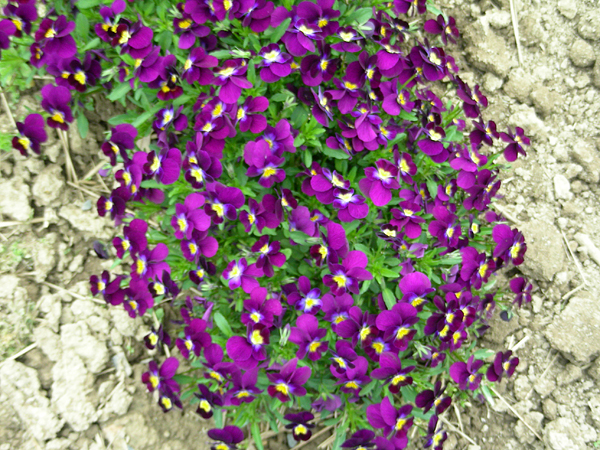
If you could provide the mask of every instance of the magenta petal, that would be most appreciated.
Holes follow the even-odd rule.
[[[170,357],[165,360],[161,366],[159,373],[160,373],[161,377],[168,379],[172,378],[175,374],[179,365],[179,360],[175,357]]]
[[[467,364],[463,362],[455,362],[455,363],[451,365],[449,372],[452,379],[458,384],[460,384],[462,380],[462,376],[467,370]]]
[[[226,348],[228,356],[235,361],[245,361],[249,359],[252,353],[252,348],[248,342],[246,338],[239,336],[233,336],[226,342]]]
[[[374,204],[379,207],[387,205],[391,201],[392,197],[391,191],[387,190],[380,181],[377,181],[372,184],[369,195]]]
[[[350,251],[343,261],[343,266],[347,269],[353,268],[355,267],[366,268],[368,264],[368,257],[361,251],[354,250]]]
[[[217,253],[218,249],[218,242],[214,237],[210,236],[199,243],[199,248],[203,255],[209,258],[213,257]]]
[[[237,86],[232,82],[228,80],[221,88],[219,92],[219,97],[223,102],[228,104],[232,104],[236,103],[241,94],[241,88]]]
[[[394,426],[396,422],[397,411],[391,403],[388,397],[386,397],[381,401],[380,409],[381,415],[385,423],[389,426]]]
[[[374,428],[384,428],[386,425],[385,421],[384,421],[380,411],[380,404],[372,404],[367,407],[366,411],[367,419],[370,425]]]
[[[350,203],[348,206],[348,210],[351,215],[356,219],[362,219],[366,217],[369,213],[369,206],[366,204],[358,204]]]
[[[433,141],[429,139],[420,140],[417,144],[423,153],[430,156],[440,154],[443,150],[443,146],[441,142]]]

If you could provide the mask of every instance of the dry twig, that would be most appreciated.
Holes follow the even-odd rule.
[[[509,0],[510,2],[511,17],[512,21],[516,44],[518,56],[519,64],[521,67],[523,64],[523,60],[522,56],[520,40],[518,26],[518,21],[516,7],[513,0]]]
[[[542,442],[544,442],[543,438],[534,430],[516,410],[510,405],[506,399],[502,396],[491,386],[489,386],[489,389],[500,399],[506,404],[508,408],[532,433]]]
[[[474,445],[477,445],[475,441],[456,427],[444,417],[439,417],[440,421],[444,423],[446,425],[452,429],[450,430],[458,434],[469,442]]]
[[[1,367],[8,362],[16,359],[22,356],[32,350],[38,346],[37,342],[26,347],[20,351],[10,356],[0,363],[0,367]]]

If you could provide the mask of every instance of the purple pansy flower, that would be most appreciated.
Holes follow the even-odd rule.
[[[207,201],[204,207],[206,213],[211,216],[213,223],[218,224],[222,223],[225,216],[230,220],[237,219],[237,209],[241,207],[245,202],[245,198],[241,190],[235,187],[231,187],[225,186],[218,182],[206,184],[206,191],[204,194]]]
[[[115,166],[117,162],[117,155],[121,155],[124,161],[128,161],[129,157],[126,150],[133,150],[135,146],[135,142],[138,132],[136,128],[129,124],[120,124],[111,129],[111,135],[109,139],[102,144],[101,148],[104,154],[105,155],[110,158],[110,162],[112,166]]]
[[[238,19],[242,19],[241,22],[243,27],[249,27],[254,33],[261,33],[270,27],[271,20],[271,16],[274,10],[274,6],[271,1],[263,0],[240,0],[239,4],[239,8],[233,15]]]
[[[268,392],[271,397],[276,398],[283,402],[289,401],[291,395],[298,396],[305,396],[307,391],[303,386],[311,376],[312,370],[308,367],[297,367],[298,359],[294,358],[284,364],[278,372],[274,373],[268,373],[267,376],[271,384],[268,388]]]
[[[323,328],[318,328],[319,324],[317,319],[314,315],[308,314],[302,314],[296,321],[296,327],[292,327],[289,341],[294,343],[299,346],[296,357],[301,360],[308,354],[308,358],[312,361],[316,361],[322,357],[322,353],[328,350],[328,341],[321,342],[327,333],[327,330]]]
[[[404,276],[399,283],[399,288],[403,294],[402,301],[409,303],[420,311],[422,310],[424,304],[427,300],[424,298],[430,293],[435,292],[435,289],[431,287],[431,281],[425,274],[418,272],[414,272]]]
[[[55,21],[49,18],[44,18],[35,34],[35,41],[43,45],[45,54],[56,55],[56,57],[64,59],[70,58],[76,54],[77,50],[76,44],[74,39],[70,34],[75,28],[75,22],[66,20],[68,19],[63,15],[59,15]]]
[[[279,251],[280,249],[280,244],[277,240],[269,244],[269,235],[262,236],[251,248],[251,251],[260,254],[255,264],[257,268],[262,270],[265,276],[269,277],[273,277],[274,273],[273,266],[282,267],[286,260],[285,255]]]
[[[102,218],[109,212],[111,218],[117,220],[121,220],[125,212],[126,205],[126,201],[129,197],[129,192],[121,187],[112,191],[110,196],[107,198],[103,196],[100,197],[97,202],[97,209],[98,213]]]
[[[495,270],[496,265],[492,258],[489,261],[485,252],[480,254],[474,247],[466,247],[461,249],[462,265],[460,276],[463,281],[470,281],[472,287],[477,290],[481,288],[482,284],[487,282],[491,273]]]
[[[232,387],[226,392],[224,399],[227,405],[239,406],[243,403],[251,403],[256,397],[254,396],[264,392],[256,387],[258,375],[258,368],[254,368],[249,370],[248,370],[242,375],[239,371],[235,371],[232,375],[231,379],[232,383]]]
[[[333,295],[338,296],[347,292],[359,295],[359,282],[372,279],[372,274],[366,270],[368,263],[368,258],[362,251],[350,251],[341,264],[337,264],[329,263],[329,269],[331,273],[324,276],[323,279],[324,284],[330,288]]]
[[[359,356],[353,361],[354,367],[348,369],[340,375],[336,376],[339,378],[335,385],[340,385],[340,391],[352,395],[352,397],[348,400],[351,402],[355,402],[359,400],[359,391],[370,382],[371,378],[367,376],[368,368],[368,362],[366,358],[362,356]]]
[[[421,211],[421,207],[416,203],[409,201],[404,201],[399,204],[402,209],[391,208],[393,219],[389,222],[393,225],[404,231],[406,235],[409,239],[416,239],[421,235],[422,231],[421,224],[425,222],[425,219],[416,214]]]
[[[388,397],[385,397],[380,404],[370,404],[366,410],[367,420],[372,427],[378,429],[383,429],[383,433],[385,437],[392,435],[396,438],[402,438],[406,437],[408,431],[412,426],[414,418],[409,415],[414,407],[411,405],[405,405],[398,409],[392,405]]]
[[[238,444],[244,440],[244,435],[242,430],[235,426],[226,426],[221,429],[217,429],[215,428],[208,431],[208,436],[218,442],[211,445],[211,450],[236,450]],[[186,4],[192,3],[190,2]]]
[[[526,303],[530,303],[532,298],[531,297],[531,293],[533,286],[530,282],[529,284],[526,279],[522,277],[519,277],[511,279],[509,284],[512,292],[516,294],[513,304],[517,304],[520,308],[524,300]]]
[[[41,90],[42,98],[41,107],[51,115],[47,119],[48,126],[61,129],[65,131],[68,130],[68,123],[74,121],[69,103],[71,100],[71,94],[69,90],[62,86],[45,85]]]
[[[205,199],[201,194],[193,193],[187,196],[183,204],[177,203],[175,206],[175,214],[171,220],[171,225],[175,232],[174,234],[177,239],[191,239],[193,230],[204,231],[210,227],[211,222],[210,218],[201,207],[205,204]]]
[[[322,174],[317,173],[310,180],[310,186],[316,194],[317,200],[324,204],[332,204],[335,198],[333,191],[336,189],[348,190],[350,187],[350,182],[342,178],[335,170],[332,172],[326,168],[322,168]]]
[[[309,314],[316,314],[321,308],[322,302],[320,298],[321,294],[321,290],[317,288],[311,288],[311,282],[306,276],[300,276],[298,280],[298,290],[295,291],[288,295],[287,299],[289,304],[294,306],[296,310],[299,310]]]
[[[147,242],[146,233],[148,229],[148,223],[141,219],[133,219],[123,230],[124,234],[124,238],[115,237],[112,242],[116,250],[118,258],[123,259],[125,252],[130,251],[131,254],[137,254],[140,252],[145,250],[147,246]]]
[[[204,355],[206,362],[202,365],[208,370],[204,372],[204,378],[211,380],[215,380],[220,387],[224,384],[230,375],[239,371],[234,363],[223,362],[223,358],[224,354],[221,345],[214,343],[205,348]]]
[[[362,192],[372,200],[375,205],[380,207],[388,204],[392,197],[392,191],[401,188],[397,180],[398,174],[398,168],[388,161],[383,159],[376,160],[376,168],[370,167],[364,168],[365,172],[366,178],[360,180],[359,185]]]
[[[148,284],[148,289],[155,297],[162,296],[166,298],[175,298],[179,294],[180,290],[176,283],[171,278],[169,272],[163,271],[159,276]]]
[[[295,153],[294,138],[292,134],[292,129],[290,124],[286,119],[282,119],[277,123],[275,127],[267,126],[267,127],[260,138],[267,142],[272,153],[279,157],[285,152]]]
[[[354,301],[351,295],[346,293],[335,297],[328,293],[323,296],[322,301],[323,304],[322,309],[325,314],[324,320],[332,323],[332,331],[336,332],[338,325],[349,318],[349,311],[352,306]]]
[[[361,45],[355,43],[362,40],[363,38],[355,29],[350,26],[346,26],[337,30],[337,36],[342,39],[342,42],[339,42],[332,45],[332,48],[337,51],[342,53],[346,52],[350,53],[354,53],[358,52],[362,49]]]
[[[98,292],[102,294],[106,302],[113,305],[117,305],[122,303],[124,299],[125,291],[120,289],[120,284],[124,277],[121,275],[117,275],[114,280],[110,281],[110,273],[106,270],[102,272],[101,277],[94,275],[90,276],[90,289],[93,296],[97,296]]]
[[[240,211],[240,219],[247,233],[251,230],[253,225],[256,224],[257,230],[261,233],[265,226],[270,229],[274,229],[278,227],[281,221],[281,219],[276,211],[276,203],[278,203],[274,196],[270,194],[266,194],[260,203],[253,199],[248,199],[248,212],[244,211]]]
[[[436,19],[431,19],[427,20],[423,26],[425,31],[432,34],[441,35],[442,42],[446,45],[449,40],[452,44],[456,44],[456,40],[459,36],[459,32],[456,27],[456,23],[454,17],[449,17],[448,21],[445,20],[444,16],[440,14]]]
[[[274,83],[287,76],[291,73],[291,63],[293,59],[292,56],[282,51],[277,43],[272,43],[260,50],[259,55],[262,59],[258,66],[261,70],[260,75],[261,80],[267,83]]]
[[[466,117],[473,118],[479,117],[481,113],[480,109],[488,107],[488,100],[481,92],[477,84],[473,90],[464,82],[458,77],[456,77],[457,85],[457,95],[463,102],[463,109]]]
[[[456,215],[451,213],[450,211],[443,206],[437,206],[433,208],[433,215],[436,220],[429,223],[429,232],[433,237],[437,237],[440,245],[450,248],[455,248],[457,245],[461,236],[461,226]]]
[[[131,272],[132,278],[149,279],[154,278],[160,274],[165,270],[170,273],[170,266],[164,261],[167,257],[169,253],[168,247],[163,243],[158,243],[151,251],[147,248],[136,255],[131,255],[134,261],[131,267]]]
[[[257,97],[247,96],[242,105],[238,106],[235,115],[235,124],[240,126],[240,131],[245,132],[249,131],[255,134],[260,133],[266,129],[267,125],[267,121],[264,115],[257,113],[266,111],[269,105],[269,100],[265,97]]]
[[[3,8],[3,12],[14,25],[16,29],[14,36],[18,38],[22,37],[23,33],[28,34],[31,32],[31,26],[32,22],[36,21],[38,17],[37,11],[35,3],[30,1],[26,2],[22,1],[17,5],[9,4]],[[5,32],[10,31],[10,27],[6,24]],[[0,29],[4,27],[0,24]],[[11,32],[6,34],[12,34]]]
[[[279,168],[286,160],[282,157],[278,157],[272,154],[268,143],[264,140],[250,141],[244,146],[244,160],[249,166],[245,176],[253,177],[260,176],[258,183],[263,187],[268,188],[272,187],[274,183],[281,182],[287,177],[284,169]]]
[[[492,382],[499,382],[505,374],[509,378],[512,376],[519,361],[519,357],[512,357],[512,351],[498,352],[495,357],[494,361],[488,368],[486,375],[487,379]]]
[[[150,361],[149,366],[149,371],[142,374],[142,382],[146,384],[149,391],[152,392],[155,390],[161,390],[166,387],[175,392],[178,392],[180,388],[177,382],[173,380],[180,362],[174,357],[169,357],[161,364],[160,369],[155,361]]]
[[[47,135],[44,129],[44,121],[42,116],[38,114],[30,114],[25,118],[24,122],[18,122],[16,123],[19,134],[12,139],[12,146],[24,156],[27,156],[30,150],[37,154],[40,154],[40,144],[47,140]]]
[[[181,73],[181,77],[190,84],[192,84],[197,81],[202,86],[211,84],[214,79],[214,75],[210,69],[216,67],[218,64],[218,59],[213,56],[207,54],[205,50],[201,47],[191,49],[191,51],[185,62]]]
[[[9,19],[2,19],[0,22],[0,49],[8,49],[10,46],[10,36],[16,35],[17,31],[18,31],[17,27],[13,21]]]
[[[168,150],[165,148],[159,153],[152,151],[147,154],[147,160],[145,165],[144,163],[144,172],[148,175],[156,178],[157,181],[165,185],[173,184],[179,178],[181,170],[181,152],[176,148],[172,148]]]
[[[129,287],[124,291],[127,297],[123,303],[124,308],[132,319],[143,316],[148,309],[154,307],[154,300],[147,287],[147,283],[141,279],[131,279]]]
[[[366,429],[362,429],[357,431],[348,439],[341,445],[342,448],[347,449],[355,450],[362,449],[372,449],[376,445],[372,442],[375,437],[375,433],[371,430]]]
[[[243,304],[246,312],[242,313],[240,321],[245,325],[262,324],[268,327],[272,327],[274,322],[274,316],[278,316],[283,313],[283,309],[279,300],[275,298],[266,300],[267,294],[267,288],[260,287],[253,289],[250,294],[250,298],[245,300]]]
[[[523,234],[516,229],[511,229],[508,225],[500,224],[495,226],[492,232],[493,239],[497,244],[493,252],[493,258],[500,258],[508,262],[512,262],[515,266],[523,263],[524,259],[524,255],[527,249],[527,246],[524,240]]]
[[[223,400],[220,395],[216,392],[211,392],[206,385],[198,384],[198,388],[199,392],[193,393],[198,400],[198,405],[196,411],[199,415],[205,419],[210,419],[213,415],[213,411],[215,406],[223,406]]]
[[[318,235],[318,227],[316,223],[311,220],[311,214],[309,210],[306,206],[299,206],[288,215],[289,227],[289,231],[299,231],[304,233],[310,236],[314,236]]]
[[[158,327],[158,331],[153,327],[155,326],[151,326],[151,330],[149,334],[144,337],[144,344],[150,351],[162,345],[171,346],[171,338],[169,334],[165,331],[162,324]]]
[[[333,205],[338,211],[338,219],[345,223],[366,218],[369,212],[369,208],[367,204],[365,204],[365,198],[359,195],[355,195],[353,189],[345,190],[335,188],[333,192],[334,198]]]
[[[315,52],[315,46],[313,41],[319,41],[324,39],[321,30],[318,26],[310,24],[307,20],[299,18],[292,22],[281,39],[282,42],[284,42],[289,53],[294,56],[303,56],[308,52]]]
[[[297,441],[308,441],[312,434],[311,428],[312,428],[316,425],[308,423],[314,419],[314,415],[309,412],[302,412],[295,414],[291,413],[284,416],[285,420],[291,422],[285,425],[285,428],[292,430],[293,438]]]
[[[247,80],[245,76],[247,69],[247,65],[238,59],[236,60],[228,60],[224,62],[222,67],[215,70],[215,79],[213,80],[213,84],[220,86],[219,97],[222,101],[228,104],[235,104],[239,98],[243,89],[249,89],[254,86]]]
[[[418,394],[415,400],[416,406],[423,409],[426,414],[432,407],[435,407],[435,414],[440,415],[451,405],[452,401],[449,396],[443,397],[446,386],[442,387],[441,381],[437,381],[433,390],[425,390]]]
[[[330,372],[337,378],[338,378],[349,369],[354,368],[354,362],[358,357],[350,342],[342,340],[336,342],[335,351],[330,350],[331,355],[330,359],[332,362],[330,366]]]
[[[371,314],[367,311],[363,311],[357,306],[353,306],[349,309],[348,318],[337,325],[335,332],[340,336],[347,339],[351,339],[352,345],[356,346],[359,341],[364,344],[369,342],[373,338],[377,336],[380,333],[375,325],[376,321],[376,315]]]
[[[410,92],[406,89],[398,90],[402,84],[399,81],[395,82],[385,82],[380,85],[384,97],[382,107],[385,112],[393,116],[398,116],[401,112],[403,110],[410,113],[415,107],[415,102],[410,101]]]
[[[176,339],[176,345],[185,359],[189,359],[191,352],[193,352],[196,357],[200,357],[201,350],[211,344],[211,336],[205,331],[208,325],[206,321],[195,317],[188,326],[184,330],[184,337]]]
[[[384,339],[388,339],[392,338],[393,345],[400,351],[406,350],[410,341],[411,341],[416,333],[411,327],[418,322],[417,309],[409,303],[398,303],[393,306],[391,310],[380,312],[376,320],[376,324],[378,329],[384,332]]]
[[[258,362],[266,360],[267,356],[266,347],[269,343],[269,337],[270,333],[268,328],[261,324],[255,324],[247,327],[247,333],[246,337],[238,336],[233,336],[229,338],[226,344],[227,355],[234,361],[237,366],[244,369],[251,369],[257,366]]]
[[[117,27],[115,36],[111,42],[112,47],[121,46],[121,54],[128,54],[135,59],[142,59],[150,53],[153,47],[152,45],[153,31],[151,28],[143,26],[142,22],[137,22],[133,24],[126,20],[121,20],[121,23]]]
[[[432,447],[432,450],[443,450],[443,444],[447,438],[447,432],[440,428],[438,430],[438,423],[439,419],[437,415],[433,415],[430,419],[428,425],[427,434],[425,437],[425,443],[424,447],[427,448]]]
[[[526,156],[526,153],[523,147],[524,145],[529,146],[530,144],[530,139],[525,136],[523,128],[515,127],[514,133],[509,126],[508,129],[508,133],[500,132],[500,138],[509,144],[504,148],[504,157],[509,162],[515,161],[519,155]]]
[[[245,258],[241,258],[239,262],[235,260],[230,262],[223,273],[223,277],[228,281],[229,288],[233,290],[241,286],[244,291],[249,295],[259,284],[255,277],[262,276],[262,271],[257,268],[255,264],[248,266],[247,262]]]
[[[181,12],[181,17],[175,17],[173,20],[173,31],[175,34],[179,34],[178,48],[183,49],[190,49],[196,42],[197,38],[202,38],[210,35],[210,27],[195,23],[190,15],[185,13],[184,8],[184,4],[181,3],[177,5],[177,9]]]
[[[354,108],[358,102],[358,98],[363,96],[363,92],[361,89],[364,83],[362,79],[351,73],[343,77],[344,80],[334,79],[334,84],[337,89],[328,91],[334,100],[337,100],[337,104],[339,111],[343,114],[350,113]]]
[[[416,366],[403,367],[400,359],[395,352],[385,352],[380,355],[379,362],[380,368],[376,369],[371,372],[371,376],[375,379],[386,380],[386,384],[389,384],[389,389],[392,394],[398,394],[401,387],[413,384],[413,378],[407,375],[414,370]]]
[[[482,374],[477,373],[484,363],[482,360],[476,360],[473,354],[466,363],[461,361],[452,364],[449,371],[451,378],[459,385],[459,389],[463,390],[468,389],[472,391],[476,390],[479,386],[482,379]]]
[[[472,187],[466,190],[466,192],[471,195],[463,202],[463,206],[467,209],[477,209],[478,211],[482,211],[487,208],[492,199],[496,194],[501,185],[501,181],[496,179],[497,177],[488,169],[478,171],[476,180]]]
[[[216,157],[202,150],[192,150],[196,147],[190,141],[185,145],[188,150],[183,166],[185,170],[185,178],[194,189],[201,189],[207,183],[211,183],[218,179],[222,174],[222,164]],[[200,133],[196,136],[202,136]]]

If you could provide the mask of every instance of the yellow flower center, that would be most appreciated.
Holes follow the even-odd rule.
[[[167,111],[164,113],[163,120],[163,126],[169,123],[173,118],[173,114],[171,111]],[[208,131],[210,131],[209,129]]]
[[[333,277],[333,281],[337,283],[338,288],[345,287],[347,282],[347,279],[345,275],[337,275]]]
[[[229,11],[231,9],[232,5],[232,4],[231,0],[224,0],[223,4],[226,11]]]
[[[215,107],[212,112],[212,116],[214,117],[218,117],[222,115],[223,109],[223,107],[221,103],[217,103]]]
[[[350,32],[342,32],[341,31],[340,36],[343,40],[347,42],[351,41],[351,40],[354,36],[354,34]]]
[[[255,323],[258,323],[260,321],[261,317],[261,315],[259,313],[255,312],[251,314],[250,317]]]
[[[407,420],[402,418],[400,418],[396,421],[395,428],[398,432],[399,431],[404,427],[407,422]]]
[[[454,228],[448,228],[446,232],[446,234],[448,238],[452,238],[454,234]]]
[[[391,384],[395,386],[404,381],[405,381],[406,377],[403,375],[397,375],[392,379]]]
[[[136,271],[138,275],[140,275],[144,272],[146,268],[146,264],[145,263],[142,259],[138,259],[136,262]]]
[[[270,251],[270,247],[267,242],[267,244],[263,245],[260,250],[261,253],[266,254]]]
[[[260,333],[260,330],[254,330],[251,335],[251,336],[250,340],[253,345],[260,345],[264,344],[264,340]]]
[[[213,211],[217,214],[218,217],[223,217],[224,213],[224,207],[222,204],[218,203],[213,203],[211,207]]]
[[[63,113],[56,111],[51,117],[54,121],[62,124],[65,123]]]
[[[178,226],[180,230],[181,231],[185,231],[187,227],[187,222],[185,218],[179,218],[177,221]]]
[[[11,20],[17,29],[18,31],[22,31],[22,22],[21,20],[17,18],[16,18],[11,19]]]
[[[153,388],[156,388],[159,384],[159,377],[155,376],[156,375],[151,375],[149,379],[150,383]]]
[[[518,256],[521,249],[521,244],[517,242],[511,247],[510,251],[510,255],[512,259],[516,259]]]
[[[235,68],[233,67],[228,67],[219,71],[220,75],[223,77],[229,77],[234,74]]]
[[[287,396],[289,391],[289,388],[287,384],[283,383],[280,383],[276,385],[276,391],[277,391]]]
[[[441,65],[442,62],[440,58],[437,54],[432,52],[429,56],[430,61],[435,65]]]
[[[321,343],[317,341],[313,341],[309,346],[309,351],[312,352],[316,352],[320,346],[321,344]]]
[[[256,220],[254,215],[253,214],[249,214],[248,216],[248,220],[250,224],[254,224],[255,220]]]
[[[305,35],[309,35],[313,33],[313,31],[309,28],[304,25],[302,25],[297,29]]]
[[[358,88],[359,87],[355,84],[348,81],[347,80],[344,84],[344,87],[349,90],[354,90]]]
[[[404,215],[408,217],[412,217],[414,215],[414,211],[413,211],[409,209],[403,209],[403,211]]]
[[[264,55],[264,59],[271,63],[275,61],[279,56],[280,55],[280,51],[276,49],[269,52]]]
[[[163,295],[165,292],[165,287],[162,283],[156,282],[154,285],[154,290],[156,291],[157,295]]]
[[[345,362],[342,358],[338,357],[337,356],[334,360],[341,368],[345,369],[347,366]]]
[[[318,250],[319,254],[321,255],[322,259],[325,259],[328,255],[328,250],[326,246],[322,245],[321,244]]]
[[[354,381],[350,381],[345,384],[345,387],[349,389],[357,389],[359,388],[358,384]]]
[[[487,263],[483,263],[485,264],[481,265],[478,271],[480,277],[484,277],[488,269],[488,265]]]
[[[192,60],[188,58],[185,62],[183,67],[184,71],[186,71],[190,69],[192,65]]]
[[[366,326],[365,326],[360,330],[359,334],[361,341],[363,341],[371,334],[371,330],[370,327]]]
[[[378,342],[374,342],[372,345],[373,348],[377,354],[381,354],[384,350],[385,346],[384,343]]]
[[[30,139],[24,136],[20,138],[19,137],[18,141],[20,145],[22,145],[25,150],[29,150],[31,146],[31,142]]]
[[[44,35],[44,37],[50,39],[55,37],[56,33],[56,32],[52,27],[48,29]]]
[[[266,167],[262,175],[263,178],[268,178],[276,174],[277,170],[275,168],[271,167]]]
[[[471,231],[475,234],[479,232],[479,225],[477,223],[473,223],[471,226]]]
[[[331,181],[332,184],[337,187],[344,187],[344,185],[343,181],[338,178],[337,175],[334,174]]]
[[[237,120],[239,120],[243,119],[246,115],[246,113],[244,109],[243,108],[239,108],[237,112]]]
[[[192,169],[190,173],[191,173],[192,177],[199,183],[203,181],[203,174],[202,170],[198,169]]]
[[[329,64],[329,61],[325,59],[321,59],[319,64],[322,71],[325,71],[327,68]]]
[[[390,178],[391,178],[391,173],[381,168],[378,168],[378,175],[381,180],[386,180]]]
[[[442,139],[442,135],[436,131],[434,130],[430,130],[429,135],[430,133],[430,138],[434,141],[439,141]]]
[[[345,319],[345,317],[341,315],[339,315],[334,319],[334,323],[337,324],[338,324],[344,321]]]
[[[126,29],[121,36],[118,42],[120,44],[126,44],[131,37],[131,35]]]
[[[209,375],[212,378],[220,382],[224,379],[223,378],[219,373],[215,371],[211,371]]]
[[[191,25],[191,21],[187,19],[185,19],[179,22],[179,27],[182,29],[186,29],[190,27]]]
[[[304,435],[306,434],[308,430],[307,429],[304,425],[300,424],[298,424],[294,429],[295,434],[298,435]]]
[[[191,350],[193,346],[193,342],[189,339],[184,341],[185,345],[185,347],[188,349],[186,350]]]
[[[402,327],[398,329],[396,333],[396,339],[400,340],[401,339],[408,335],[410,332],[410,330],[406,328]]]
[[[246,398],[250,396],[250,394],[248,392],[244,390],[237,393],[236,396],[238,398]]]
[[[149,336],[149,342],[154,346],[157,344],[158,340],[158,335],[155,333],[151,333]]]
[[[369,80],[373,78],[374,74],[374,69],[370,68],[366,70],[366,75]]]
[[[210,404],[207,400],[203,399],[200,401],[199,408],[208,413],[211,409],[211,405]]]
[[[383,232],[386,236],[391,237],[396,237],[397,233],[396,230],[392,229],[384,229]]]
[[[328,23],[328,20],[324,18],[320,18],[318,22],[318,26],[321,28],[325,27]]]
[[[196,244],[192,242],[190,242],[188,246],[189,250],[192,255],[195,255],[197,252],[198,248]]]
[[[160,401],[166,410],[170,410],[172,408],[172,404],[171,400],[167,397],[162,397]]]
[[[338,198],[347,203],[351,201],[353,196],[353,194],[351,193],[346,193],[338,196]]]
[[[150,168],[152,172],[156,172],[160,167],[160,160],[155,156],[151,165]]]

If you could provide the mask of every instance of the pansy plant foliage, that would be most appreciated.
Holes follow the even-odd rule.
[[[474,351],[496,305],[506,309],[511,304],[494,285],[496,271],[521,264],[527,248],[522,234],[490,209],[500,187],[501,154],[510,162],[523,155],[530,142],[520,127],[502,132],[483,113],[488,103],[478,86],[470,87],[462,79],[448,48],[460,36],[453,20],[425,1],[363,2],[359,7],[340,1],[188,0],[184,3],[141,0],[100,5],[97,1],[58,2],[39,18],[31,0],[5,6],[0,24],[0,47],[14,55],[27,48],[33,69],[55,79],[41,88],[41,110],[19,122],[13,145],[20,153],[37,152],[47,137],[43,125],[65,131],[76,124],[81,134],[88,132],[84,111],[93,108],[98,93],[126,107],[126,113],[111,118],[101,149],[107,160],[103,175],[114,178],[113,191],[97,200],[98,212],[123,228],[113,244],[122,269],[91,277],[91,291],[134,317],[149,317],[153,327],[145,341],[155,358],[142,378],[165,412],[188,405],[218,425],[209,434],[215,449],[235,449],[251,434],[261,449],[260,432],[267,427],[289,430],[295,440],[309,440],[315,426],[336,425],[335,448],[405,448],[410,440],[438,449],[447,437],[438,416],[469,391],[489,397],[488,383],[511,377],[519,360],[509,352]],[[531,284],[519,276],[509,284],[518,305],[530,301]],[[181,317],[161,323],[166,307]]]

